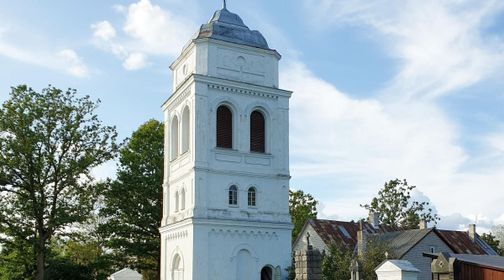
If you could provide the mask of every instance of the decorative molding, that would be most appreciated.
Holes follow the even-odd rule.
[[[213,236],[218,238],[220,237],[226,239],[271,239],[278,240],[278,234],[274,231],[251,230],[241,230],[221,229],[211,229],[208,236]]]
[[[167,234],[166,236],[166,240],[174,240],[183,239],[187,237],[188,236],[188,232],[187,230],[183,230],[183,231],[176,232]]]
[[[278,99],[278,96],[271,94],[255,91],[237,88],[237,87],[226,86],[208,83],[208,88],[215,89],[241,95],[248,95],[266,98],[273,99]]]
[[[181,103],[191,93],[191,89],[190,87],[186,89],[178,96],[171,102],[169,104],[167,107],[167,110],[171,111]]]

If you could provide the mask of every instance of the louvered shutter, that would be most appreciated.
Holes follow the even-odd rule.
[[[232,137],[232,113],[228,107],[224,106],[220,106],[217,111],[216,135],[217,141],[217,147],[222,148],[226,148],[231,149],[233,148]]]
[[[256,152],[263,153],[265,152],[265,120],[263,114],[255,110],[251,115],[250,120],[250,148],[252,152]]]

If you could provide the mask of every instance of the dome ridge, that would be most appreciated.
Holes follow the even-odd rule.
[[[250,46],[265,49],[270,49],[266,40],[260,32],[255,30],[250,30],[244,23],[240,16],[229,11],[225,4],[221,10],[217,10],[209,21],[201,26],[196,38],[196,39],[203,38],[210,38]]]

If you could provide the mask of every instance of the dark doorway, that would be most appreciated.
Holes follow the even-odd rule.
[[[273,272],[271,267],[264,267],[261,271],[261,280],[272,280],[273,278]]]

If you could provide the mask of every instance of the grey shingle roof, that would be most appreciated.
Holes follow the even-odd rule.
[[[385,233],[379,236],[379,239],[388,243],[388,245],[394,252],[398,258],[402,258],[407,252],[417,244],[431,232],[434,230],[431,228],[429,229],[417,229],[392,232]]]
[[[504,271],[504,257],[492,255],[483,255],[461,254],[449,254],[453,257],[462,262],[473,264],[480,266],[493,268],[499,270]]]

